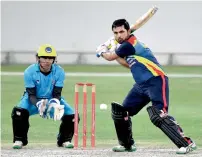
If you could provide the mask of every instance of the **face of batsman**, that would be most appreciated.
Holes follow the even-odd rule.
[[[130,35],[130,30],[127,31],[124,27],[124,25],[116,27],[113,28],[113,30],[114,36],[116,40],[116,42],[117,40],[119,44],[120,42],[120,44],[124,41],[128,39]]]

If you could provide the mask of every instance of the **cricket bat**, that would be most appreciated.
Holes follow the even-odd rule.
[[[152,18],[154,14],[158,11],[158,7],[154,6],[152,7],[144,14],[139,18],[137,19],[139,20],[136,20],[135,24],[131,25],[130,29],[132,34],[134,32],[143,26],[150,18],[151,20],[151,16]],[[106,45],[108,49],[110,49],[114,46],[111,45],[111,40],[114,40],[113,36],[112,38],[103,44]],[[114,44],[118,44],[118,42],[114,41],[117,42]]]
[[[136,20],[135,24],[131,25],[130,29],[132,34],[134,32],[143,26],[148,20],[152,18],[154,14],[158,11],[158,7],[154,6],[152,7],[144,14]],[[99,46],[98,46],[97,50],[99,50],[103,48],[102,45],[105,45],[106,46],[108,50],[112,50],[113,51],[116,47],[118,43],[115,39],[114,41],[114,37],[112,37],[103,44]],[[97,53],[97,57],[100,57],[99,53],[98,55]]]
[[[157,12],[158,8],[155,6],[154,6],[151,8],[143,15],[137,20],[135,24],[132,25],[130,29],[131,29],[131,33],[132,33],[137,30],[141,27],[150,19],[152,19],[150,18],[154,16],[153,15]]]

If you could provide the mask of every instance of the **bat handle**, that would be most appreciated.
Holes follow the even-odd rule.
[[[98,59],[100,56],[100,54],[97,53],[96,56]]]

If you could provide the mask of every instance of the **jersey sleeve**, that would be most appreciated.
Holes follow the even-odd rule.
[[[123,58],[127,56],[134,55],[135,55],[135,48],[132,46],[133,45],[128,42],[124,42],[123,45],[122,43],[118,49],[117,48],[115,52],[119,57]]]
[[[30,71],[26,70],[25,69],[24,76],[24,82],[25,88],[31,88],[35,87],[35,84],[33,79],[32,78],[32,74],[28,72]]]
[[[59,76],[56,82],[55,86],[58,87],[63,87],[64,86],[65,74],[64,70],[62,68],[60,72],[59,71]]]

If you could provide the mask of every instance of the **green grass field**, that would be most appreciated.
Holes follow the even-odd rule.
[[[61,66],[65,69],[66,72],[128,72],[128,69],[121,67],[123,66],[111,65],[107,65],[103,66],[97,65],[63,65],[65,66]],[[181,73],[202,74],[201,66],[166,66],[162,68],[167,72],[165,73]],[[17,72],[24,71],[28,65],[4,65],[1,67],[1,71],[15,71]]]
[[[91,82],[96,84],[96,140],[97,146],[105,144],[115,145],[117,144],[117,140],[113,123],[111,118],[110,103],[113,101],[122,102],[122,101],[134,83],[132,78],[128,77],[66,77],[65,86],[63,90],[63,95],[72,107],[74,103],[74,86],[76,82]],[[170,78],[170,114],[176,118],[183,128],[186,135],[190,135],[194,139],[198,146],[202,146],[202,104],[201,100],[202,92],[202,78]],[[1,129],[1,135],[2,145],[12,143],[11,110],[18,103],[24,90],[23,83],[23,76],[1,76],[1,118],[2,122]],[[144,107],[143,109],[138,115],[132,118],[133,124],[133,132],[137,145],[145,145],[174,146],[162,132],[151,123]],[[29,143],[55,143],[60,121],[55,122],[51,120],[42,119],[38,115],[30,117]],[[128,70],[118,66],[65,66],[66,72],[126,72]],[[165,67],[166,71],[170,73],[196,73],[201,74],[202,72],[201,67]],[[22,71],[27,67],[23,66],[2,66],[2,71]],[[91,109],[89,106],[88,111],[88,137],[90,137],[90,119]],[[108,104],[108,110],[104,111],[99,109],[99,104],[104,103]],[[81,120],[80,127],[80,138],[81,136],[82,122]],[[89,101],[88,105],[90,106],[90,97],[88,97]]]

